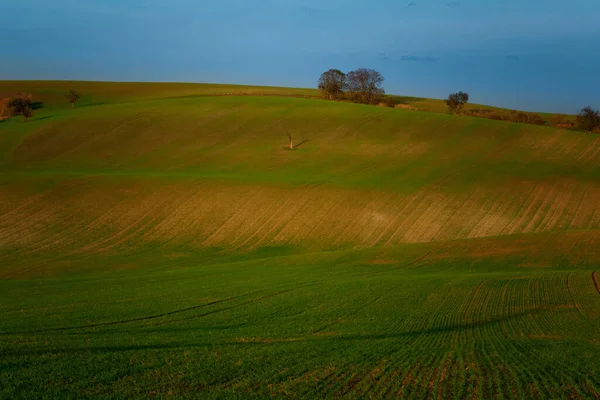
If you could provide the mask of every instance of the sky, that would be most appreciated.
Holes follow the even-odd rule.
[[[361,67],[377,69],[385,78],[386,93],[444,99],[449,93],[461,90],[470,93],[471,102],[534,111],[573,113],[588,104],[600,109],[600,0],[592,0],[199,0],[1,0],[0,5],[0,80],[36,79],[130,81],[206,82],[301,87],[315,87],[320,74],[331,67],[347,72]]]

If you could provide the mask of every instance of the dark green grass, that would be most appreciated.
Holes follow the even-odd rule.
[[[245,261],[208,262],[189,258],[180,263],[149,257],[143,274],[136,270],[23,281],[0,281],[2,330],[0,337],[0,394],[5,398],[40,397],[41,390],[49,398],[195,397],[209,398],[298,397],[339,397],[358,398],[400,395],[406,398],[508,398],[525,397],[560,398],[576,395],[591,398],[600,391],[600,345],[595,334],[600,330],[600,296],[590,278],[595,266],[527,268],[492,257],[476,261],[459,255],[440,260],[434,245],[413,245],[395,249],[280,256],[269,254],[246,255]]]

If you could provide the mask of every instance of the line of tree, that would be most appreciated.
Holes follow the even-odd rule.
[[[575,118],[562,115],[557,115],[551,116],[545,119],[537,113],[508,110],[472,109],[464,111],[464,115],[517,123],[544,126],[551,126],[560,129],[578,130],[593,133],[600,133],[600,111],[594,109],[589,106],[580,110]]]
[[[384,81],[383,75],[374,69],[360,68],[346,74],[338,69],[330,69],[322,73],[318,81],[318,88],[326,99],[335,100],[348,100],[365,104],[377,104],[392,107],[396,106],[393,98],[389,96],[384,97],[385,91],[382,85]],[[470,98],[468,93],[461,91],[450,94],[444,101],[450,113],[528,124],[541,125],[552,125],[558,128],[583,130],[589,132],[600,133],[600,111],[596,110],[589,106],[581,109],[574,121],[558,115],[547,121],[538,114],[511,110],[506,111],[487,109],[464,109]]]
[[[345,74],[338,69],[331,69],[323,73],[318,80],[318,89],[330,100],[347,98],[358,103],[369,104],[378,104],[385,93],[385,91],[382,85],[385,79],[381,73],[372,69],[360,68]]]
[[[593,109],[590,105],[580,110],[576,118],[576,122],[572,122],[561,116],[554,117],[552,124],[556,127],[561,128],[582,130],[588,132],[600,133],[600,111]],[[511,110],[502,112],[491,110],[470,110],[465,112],[466,115],[526,124],[541,125],[547,125],[549,121],[544,120],[539,114]],[[460,91],[449,95],[445,102],[450,113],[462,114],[464,106],[469,102],[469,95],[464,92]]]

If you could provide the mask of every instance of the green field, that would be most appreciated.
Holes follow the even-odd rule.
[[[318,100],[315,90],[219,85],[0,81],[0,98],[24,90],[45,104],[27,124],[17,117],[0,123],[0,398],[378,398],[584,398],[600,398],[600,135],[482,119]],[[62,95],[72,87],[84,95],[73,111]],[[293,152],[285,149],[289,132],[298,146]]]

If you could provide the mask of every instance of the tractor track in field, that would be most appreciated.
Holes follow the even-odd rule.
[[[407,263],[400,266],[395,266],[390,268],[359,274],[355,274],[352,276],[359,277],[372,276],[400,269],[403,269],[414,265],[425,259],[443,248],[445,244],[443,244],[413,260]]]
[[[355,315],[366,309],[376,303],[382,298],[393,292],[397,288],[393,287],[380,295],[375,297],[375,298],[366,302],[355,310],[349,315],[354,315]],[[341,323],[339,319],[323,326],[306,335],[306,337],[316,335],[320,333],[333,326],[337,325]],[[344,317],[348,318],[349,314]]]
[[[597,271],[593,271],[591,277],[592,275],[592,280],[598,294],[600,294],[600,282]]]
[[[566,281],[566,285],[571,301],[581,318],[586,319],[579,305],[575,299],[573,295],[571,286],[570,277],[572,273],[573,272],[569,272],[567,275]]]
[[[593,141],[595,142],[590,143],[586,150],[580,153],[580,154],[576,160],[575,159],[575,164],[583,163],[594,156],[595,154],[596,153],[600,151],[600,147],[598,144],[600,141],[600,137]]]
[[[168,312],[148,316],[122,320],[100,323],[76,326],[52,328],[32,331],[8,332],[3,332],[2,335],[8,335],[34,333],[51,332],[74,330],[118,325],[136,322],[141,322],[178,314],[222,303],[231,301],[250,296],[266,291],[267,289],[260,290],[244,294],[189,307]],[[213,311],[199,316],[204,316],[234,308],[287,292],[291,290],[285,290],[277,293],[266,296],[230,307]],[[176,322],[181,320],[169,321],[170,322]],[[156,324],[157,326],[162,324]]]
[[[274,293],[254,299],[238,304],[232,306],[226,307],[211,311],[201,314],[175,320],[166,321],[154,324],[151,326],[162,326],[175,323],[184,322],[204,317],[222,312],[227,311],[238,308],[244,306],[257,303],[263,300],[281,295],[282,294],[291,292],[294,289],[288,289],[290,290],[285,290]],[[265,289],[257,292],[261,292],[267,290]],[[187,309],[184,311],[188,311]]]
[[[0,335],[7,335],[31,333],[37,333],[73,330],[106,326],[111,326],[135,322],[142,322],[148,320],[152,320],[167,316],[174,315],[223,303],[258,294],[269,290],[268,288],[259,290],[240,295],[217,300],[202,304],[155,315],[111,322],[69,327],[53,328],[43,330],[10,332],[0,333]],[[281,288],[289,288],[277,292],[228,307],[222,308],[188,318],[168,321],[160,323],[144,325],[139,328],[161,326],[172,323],[180,322],[203,317],[225,311],[256,303],[266,299],[278,296],[285,293],[289,293],[297,289],[311,286],[321,281],[305,281],[294,284],[282,286]],[[134,329],[124,331],[120,330],[119,332],[134,332]],[[158,298],[168,297],[168,295],[155,297]],[[112,303],[110,302],[104,302],[103,304]],[[148,299],[146,296],[142,298]],[[127,301],[133,300],[129,298]]]

